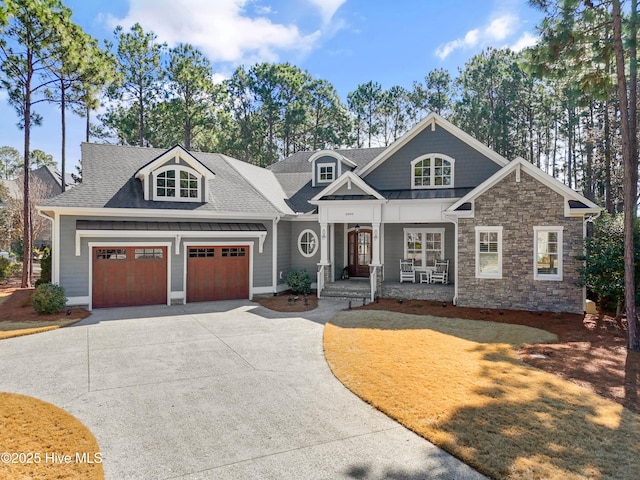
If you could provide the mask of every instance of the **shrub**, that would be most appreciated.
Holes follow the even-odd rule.
[[[300,293],[305,294],[310,292],[311,288],[311,279],[307,271],[303,269],[304,270],[294,270],[288,273],[287,278],[287,283],[293,293]]]
[[[51,313],[55,313],[65,307],[67,299],[66,297],[64,288],[58,285],[49,283],[43,283],[36,288],[32,297],[32,304],[35,311],[40,314]]]
[[[0,280],[6,280],[10,278],[12,271],[12,266],[13,262],[9,259],[5,257],[0,257]]]

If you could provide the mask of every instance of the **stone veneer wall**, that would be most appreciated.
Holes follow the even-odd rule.
[[[475,200],[475,218],[459,219],[459,237],[458,306],[581,313],[584,309],[582,288],[577,286],[579,261],[575,257],[583,253],[583,227],[582,218],[569,218],[564,216],[564,198],[522,171],[520,182],[516,184],[516,172],[512,173]],[[533,273],[534,226],[564,226],[563,237],[563,281],[534,280]],[[475,226],[502,226],[502,279],[479,279],[475,277]]]

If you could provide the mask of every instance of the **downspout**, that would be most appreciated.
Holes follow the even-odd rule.
[[[50,254],[51,266],[51,283],[59,284],[59,264],[60,266],[59,258],[60,256],[58,251],[57,251],[59,243],[58,238],[59,232],[59,228],[56,228],[58,216],[54,211],[53,218],[45,214],[39,209],[37,211],[41,217],[45,218],[51,222],[51,250]]]
[[[454,266],[455,264],[454,272],[454,293],[453,304],[457,307],[459,291],[458,272],[459,271],[458,254],[459,237],[458,222],[459,218],[454,215],[447,215],[445,212],[444,217],[450,221],[454,224]]]
[[[278,270],[278,230],[277,226],[281,218],[280,216],[276,216],[273,220],[272,225],[273,225],[272,244],[272,286],[274,295],[277,294]]]

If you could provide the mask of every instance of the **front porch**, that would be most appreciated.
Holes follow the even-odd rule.
[[[442,302],[452,302],[454,297],[454,284],[439,284],[417,283],[389,281],[383,281],[381,297],[386,298],[408,299],[421,300],[430,300]],[[326,283],[321,293],[321,297],[360,298],[366,298],[367,303],[370,301],[371,291],[370,283],[368,278],[351,278],[346,280],[339,280],[332,282]]]

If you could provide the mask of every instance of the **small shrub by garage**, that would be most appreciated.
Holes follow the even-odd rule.
[[[58,285],[49,283],[42,283],[35,290],[32,297],[32,305],[35,311],[40,314],[47,314],[56,313],[66,306],[67,298],[66,298],[64,288]]]
[[[297,293],[306,294],[310,292],[311,288],[311,278],[306,270],[294,270],[289,272],[287,276],[287,283],[289,287],[293,293]]]

